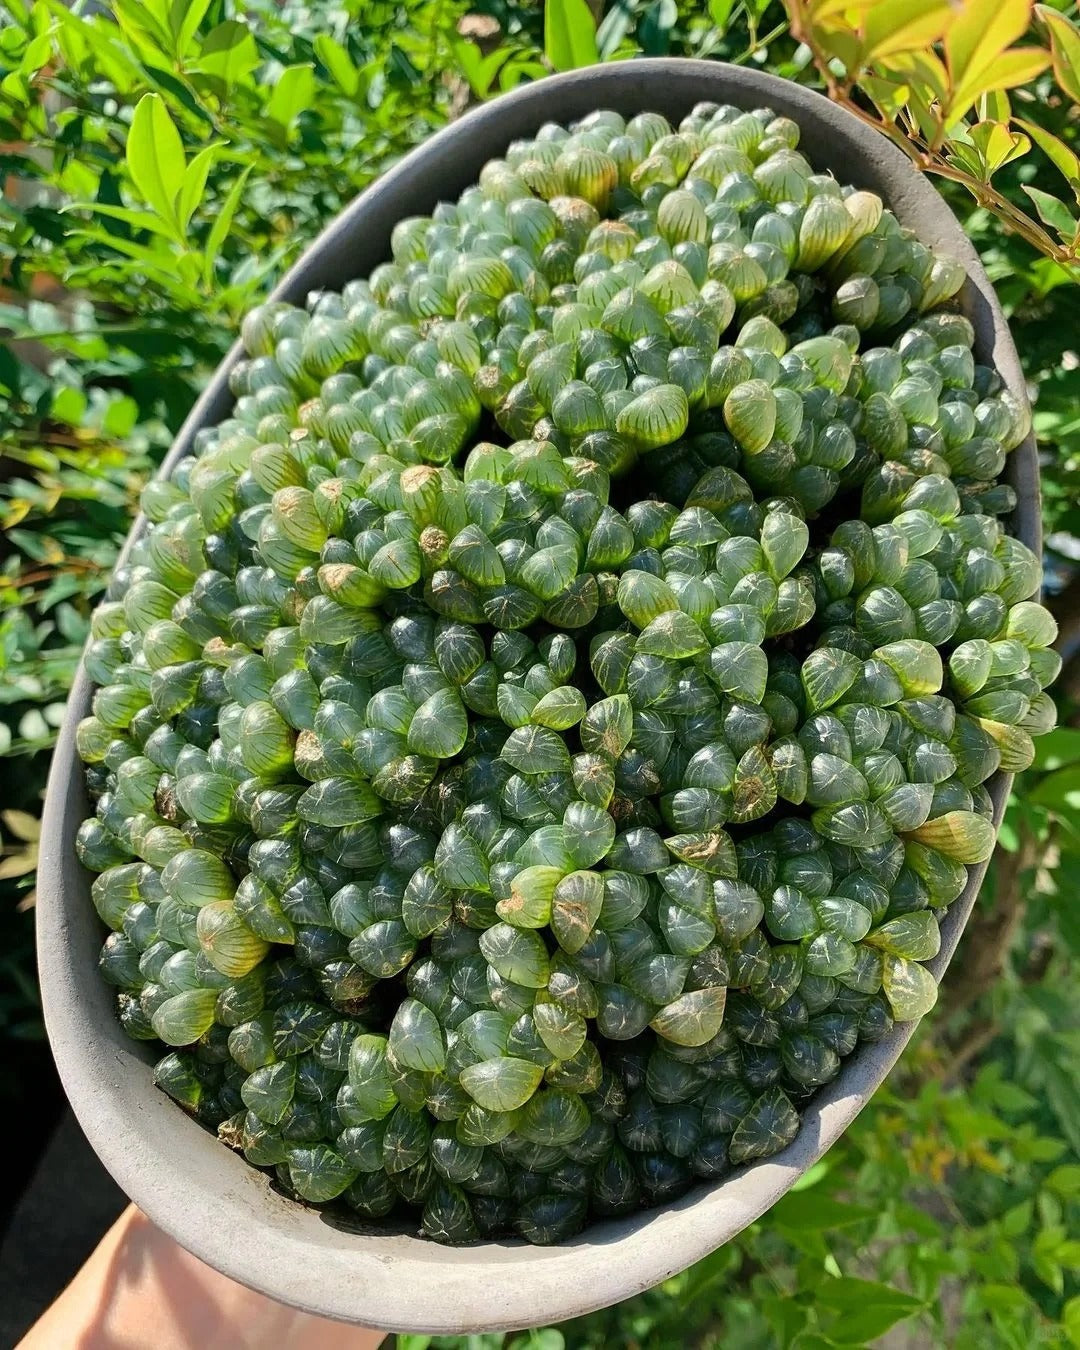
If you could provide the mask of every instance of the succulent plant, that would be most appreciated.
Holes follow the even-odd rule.
[[[559,1242],[595,1218],[662,1203],[791,1142],[804,1107],[856,1048],[933,1005],[939,918],[995,841],[988,778],[1030,763],[1033,738],[1053,725],[1054,621],[1037,603],[1040,563],[1004,526],[1016,498],[1000,474],[1029,427],[1025,408],[974,355],[972,325],[949,305],[965,274],[906,232],[879,199],[812,171],[789,119],[703,103],[674,129],[659,115],[600,113],[510,145],[455,202],[395,226],[386,263],[301,308],[266,303],[245,319],[233,411],[142,499],[147,523],[94,617],[86,664],[97,690],[77,737],[95,807],[76,843],[107,938],[100,960],[128,1034],[170,1046],[155,1071],[161,1089],[306,1203],[342,1203],[372,1221],[402,1209],[432,1239],[461,1243],[515,1232],[532,1242]]]

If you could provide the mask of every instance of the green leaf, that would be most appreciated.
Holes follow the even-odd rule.
[[[868,95],[887,121],[893,121],[901,110],[906,106],[910,96],[910,90],[907,84],[895,82],[864,74],[859,85]]]
[[[1027,84],[1050,65],[1050,55],[1041,48],[1035,47],[1012,48],[1000,54],[991,67],[976,84],[969,83],[954,94],[949,106],[949,121],[951,126],[980,98],[993,91],[1014,88]]]
[[[976,83],[1003,51],[1024,34],[1030,21],[1030,0],[967,0],[947,32],[944,43],[947,61],[954,88],[958,90],[964,86]]]
[[[828,1336],[831,1344],[852,1346],[864,1346],[880,1337],[893,1326],[914,1314],[915,1309],[900,1309],[888,1306],[871,1305],[841,1315],[828,1326]]]
[[[1066,179],[1075,192],[1080,188],[1080,159],[1069,146],[1035,122],[1016,117],[1015,123],[1025,131],[1033,142],[1042,150]]]
[[[1064,1164],[1054,1169],[1046,1178],[1044,1184],[1047,1188],[1064,1197],[1070,1197],[1080,1194],[1080,1164]]]
[[[299,115],[310,107],[314,99],[315,91],[314,68],[309,64],[288,66],[278,79],[265,110],[267,119],[288,129]]]
[[[177,56],[182,56],[190,44],[210,6],[211,0],[172,0],[169,13],[169,25],[174,38],[174,51]]]
[[[87,405],[87,399],[83,391],[71,386],[61,386],[56,389],[52,404],[52,416],[58,420],[65,422],[72,426],[79,426]]]
[[[1080,102],[1080,33],[1072,22],[1063,14],[1047,5],[1035,5],[1034,15],[1045,24],[1049,31],[1054,72],[1058,83],[1065,94],[1075,102]]]
[[[475,43],[463,41],[455,43],[453,48],[459,64],[474,94],[479,98],[487,98],[491,92],[492,84],[500,70],[512,55],[511,49],[502,45],[485,57]]]
[[[315,55],[346,95],[354,98],[360,86],[360,73],[345,48],[328,33],[320,33],[314,40]]]
[[[1080,730],[1068,727],[1058,727],[1047,734],[1038,738],[1034,768],[1040,770],[1052,770],[1080,761]]]
[[[177,205],[177,209],[180,228],[185,231],[193,213],[202,200],[209,171],[217,157],[220,147],[219,143],[213,143],[197,153],[188,165],[184,173]]]
[[[1030,140],[1021,133],[1013,132],[1003,123],[987,120],[974,124],[967,133],[979,152],[987,179],[1010,161],[1026,154],[1030,148]]]
[[[167,0],[114,0],[113,11],[115,19],[141,58],[147,56],[156,58],[156,63],[166,64],[173,44],[173,38],[168,25]]]
[[[243,22],[229,19],[216,26],[203,40],[196,68],[221,85],[225,94],[258,65],[259,57],[253,34]]]
[[[107,219],[116,219],[136,230],[145,230],[171,239],[175,237],[167,222],[153,212],[140,210],[98,202],[73,202],[64,205],[61,209],[64,213],[80,210],[90,211]]]
[[[916,1311],[924,1306],[923,1300],[889,1285],[848,1276],[819,1281],[816,1288],[816,1300],[825,1307],[843,1312],[856,1311],[867,1306],[898,1309],[905,1315]]]
[[[176,197],[185,172],[185,158],[182,141],[163,101],[158,94],[145,94],[137,105],[127,141],[126,160],[133,182],[145,201],[150,205],[179,232],[179,224],[176,208]]]
[[[1058,198],[1049,193],[1025,184],[1023,188],[1033,202],[1041,220],[1055,230],[1065,241],[1071,241],[1075,233],[1077,223],[1068,207]]]
[[[1001,1232],[1005,1236],[1013,1239],[1017,1238],[1027,1231],[1033,1215],[1033,1203],[1030,1199],[1013,1207],[1005,1212],[1000,1221]]]
[[[880,0],[867,9],[861,63],[867,65],[898,53],[926,48],[941,37],[949,26],[956,12],[947,0]]]
[[[1068,1300],[1063,1307],[1061,1316],[1062,1326],[1071,1344],[1076,1347],[1080,1347],[1080,1294]]]
[[[234,216],[239,206],[247,179],[252,167],[248,165],[242,172],[230,190],[218,213],[207,241],[204,253],[203,276],[204,281],[208,286],[212,283],[215,263],[227,236]]]
[[[623,0],[619,0],[604,15],[597,30],[597,43],[600,60],[606,60],[612,57],[633,27],[633,15],[628,3]]]
[[[708,10],[710,19],[719,30],[725,30],[734,5],[734,0],[709,0]]]
[[[1026,799],[1029,804],[1045,806],[1053,810],[1064,811],[1080,809],[1080,766],[1074,765],[1050,774],[1034,786],[1027,795]]]
[[[547,58],[555,71],[565,71],[594,64],[598,59],[595,23],[585,0],[546,0],[544,7],[544,45]]]
[[[637,36],[644,53],[650,56],[666,55],[670,46],[670,34],[678,19],[678,7],[674,0],[655,0],[638,24]]]
[[[779,1226],[798,1231],[826,1231],[863,1222],[874,1217],[874,1211],[868,1208],[837,1200],[814,1192],[801,1191],[791,1193],[778,1203],[770,1216]]]

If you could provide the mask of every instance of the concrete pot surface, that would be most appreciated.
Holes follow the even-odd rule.
[[[580,1315],[645,1290],[716,1249],[768,1210],[841,1135],[895,1063],[914,1031],[914,1024],[897,1025],[881,1042],[860,1048],[804,1112],[801,1130],[789,1148],[665,1207],[594,1225],[570,1242],[545,1249],[510,1240],[449,1249],[392,1227],[363,1226],[292,1202],[270,1188],[267,1178],[188,1117],[152,1083],[153,1050],[126,1038],[114,1014],[112,994],[96,970],[103,931],[89,899],[90,876],[75,859],[74,834],[90,809],[75,745],[75,726],[90,710],[91,684],[80,668],[54,755],[45,808],[38,892],[38,957],[46,1026],[62,1081],[84,1131],[119,1185],[157,1224],[205,1262],[248,1286],[307,1311],[388,1330],[454,1333],[523,1328]],[[1024,398],[1020,362],[992,288],[964,231],[936,191],[886,139],[816,93],[760,72],[690,59],[642,59],[573,72],[520,88],[442,130],[374,183],[316,240],[278,286],[273,298],[302,304],[308,292],[366,274],[389,255],[390,230],[400,218],[429,212],[439,200],[454,199],[511,140],[532,135],[545,121],[571,122],[600,107],[626,114],[655,109],[676,122],[701,100],[772,109],[799,122],[802,149],[817,169],[877,193],[923,242],[963,262],[969,275],[960,300],[977,333],[976,354]],[[166,473],[189,452],[197,429],[225,417],[232,404],[227,375],[243,353],[234,345],[182,428],[161,470]],[[1020,497],[1012,529],[1030,548],[1040,550],[1038,462],[1031,435],[1010,457],[1010,478]],[[985,864],[970,869],[970,881],[941,924],[942,950],[929,967],[939,980],[956,948],[985,872]],[[1001,773],[989,785],[999,824],[1011,780]],[[131,537],[146,528],[140,516]]]

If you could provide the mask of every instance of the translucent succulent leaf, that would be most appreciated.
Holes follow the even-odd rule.
[[[558,1060],[569,1060],[576,1056],[586,1042],[587,1024],[583,1017],[553,1002],[542,1003],[538,1001],[533,1010],[533,1019],[537,1030],[549,1052]]]
[[[679,610],[669,610],[655,617],[639,635],[635,644],[638,652],[678,660],[699,655],[708,649],[709,643],[698,624],[688,615]]]
[[[532,930],[516,928],[504,922],[486,930],[480,937],[480,948],[486,960],[502,979],[532,989],[546,987],[550,970],[547,950],[541,938]]]
[[[910,837],[958,862],[972,864],[984,861],[989,858],[994,846],[996,833],[993,823],[972,812],[956,810],[934,818],[909,831]]]
[[[723,401],[724,420],[733,437],[748,455],[758,454],[768,446],[773,437],[776,420],[776,399],[770,387],[761,379],[749,379],[735,386]]]
[[[936,916],[928,910],[921,910],[899,915],[882,924],[867,935],[866,942],[891,955],[904,958],[910,961],[923,961],[930,960],[937,955],[940,948],[940,932]]]
[[[1023,601],[1010,607],[1006,628],[1007,637],[1017,639],[1030,648],[1043,648],[1052,646],[1057,638],[1058,631],[1056,622],[1047,609],[1033,601]]]
[[[723,1022],[727,990],[721,986],[690,991],[665,1006],[653,1018],[650,1024],[660,1037],[679,1045],[692,1047],[706,1044],[717,1034]]]
[[[930,644],[918,640],[910,639],[889,643],[876,649],[873,657],[883,662],[894,672],[903,687],[906,696],[913,697],[935,693],[942,687],[943,671],[940,654]]]
[[[592,867],[608,854],[615,837],[616,829],[614,820],[606,811],[599,807],[586,802],[575,802],[566,807],[563,820],[563,843],[573,865],[579,868]]]
[[[800,672],[808,713],[819,712],[837,703],[852,686],[862,672],[862,662],[850,652],[837,648],[823,647],[809,654],[804,661]]]
[[[251,1112],[267,1125],[276,1125],[281,1121],[292,1100],[296,1078],[295,1066],[291,1058],[261,1067],[250,1074],[242,1085],[240,1091],[243,1102]]]
[[[664,842],[666,847],[673,856],[692,867],[708,873],[713,876],[730,877],[737,875],[738,864],[732,840],[723,830],[713,829],[690,832],[669,837]]]
[[[497,902],[496,911],[503,920],[517,928],[539,929],[546,926],[552,919],[552,901],[555,890],[563,876],[562,868],[541,865],[522,868],[516,875],[511,885],[510,894]]]
[[[576,549],[568,545],[555,545],[537,550],[531,554],[516,573],[517,578],[523,586],[544,602],[552,601],[565,592],[578,575],[578,555]]]
[[[291,1148],[288,1153],[288,1171],[291,1184],[301,1198],[312,1203],[324,1203],[341,1194],[356,1178],[358,1170],[325,1144],[311,1144]]]
[[[711,677],[723,692],[751,703],[759,703],[764,696],[769,673],[768,658],[760,646],[747,642],[731,641],[720,643],[713,647],[709,655],[708,669]]]
[[[381,1120],[392,1112],[397,1104],[390,1074],[386,1063],[387,1041],[383,1036],[363,1034],[355,1037],[350,1047],[348,1065],[349,1083],[352,1089],[351,1110],[355,1120]]]
[[[685,434],[689,419],[689,406],[685,391],[677,384],[659,384],[634,398],[619,411],[615,423],[616,431],[633,446],[644,452],[653,451],[677,441]]]
[[[253,933],[237,912],[231,901],[221,900],[202,906],[198,911],[197,933],[200,946],[216,970],[232,978],[240,978],[250,973],[264,958],[270,949],[269,943]]]
[[[166,1045],[181,1046],[191,1044],[199,1039],[213,1024],[217,990],[196,988],[183,991],[175,994],[158,1005],[151,1018],[154,1032]]]
[[[520,773],[531,775],[558,772],[570,772],[570,754],[562,737],[556,732],[545,727],[530,725],[513,730],[502,748],[501,758]]]
[[[429,866],[423,866],[414,871],[405,888],[401,903],[401,919],[408,931],[414,938],[424,938],[447,926],[453,913],[453,896],[449,889],[440,883],[433,869]]]
[[[297,813],[300,818],[317,825],[339,828],[362,823],[379,815],[382,809],[379,799],[366,784],[358,780],[331,777],[319,780],[305,791],[297,803]]]
[[[901,783],[876,799],[876,805],[898,835],[918,828],[930,813],[934,798],[934,791],[930,783]]]
[[[460,753],[468,733],[468,721],[466,711],[457,693],[452,689],[444,689],[435,692],[419,706],[409,722],[408,745],[412,753],[436,759],[449,759]]]
[[[804,521],[798,517],[783,511],[773,511],[767,515],[761,531],[761,544],[768,570],[773,578],[779,581],[788,575],[803,557],[809,543],[809,531]]]
[[[587,711],[587,705],[583,694],[575,686],[563,685],[552,690],[537,701],[531,712],[531,719],[534,723],[559,731],[564,731],[578,724]]]
[[[517,1111],[528,1102],[542,1082],[544,1069],[538,1064],[508,1056],[504,1056],[471,1065],[462,1070],[459,1079],[461,1085],[480,1108],[486,1111],[504,1113]]]
[[[617,984],[606,984],[599,987],[598,991],[600,998],[596,1019],[597,1028],[601,1035],[611,1040],[631,1040],[642,1033],[648,1025],[654,1011],[651,1005],[624,986]]]
[[[732,820],[739,823],[755,819],[767,814],[775,806],[777,798],[777,786],[768,758],[760,746],[754,745],[745,751],[738,762],[732,797]]]
[[[576,953],[585,945],[599,918],[605,903],[604,877],[595,871],[582,870],[573,872],[561,879],[555,889],[550,918],[552,931],[563,950],[570,954]]]
[[[630,743],[633,733],[633,712],[630,701],[625,695],[616,695],[596,702],[590,707],[581,722],[580,732],[582,748],[587,752],[597,754],[614,761],[620,757]]]
[[[160,876],[161,883],[168,895],[187,907],[196,908],[218,900],[231,899],[236,889],[235,879],[227,865],[222,859],[204,849],[188,849],[177,853],[164,864]],[[134,895],[139,873],[137,867],[132,872],[122,874],[130,878]]]
[[[663,579],[643,571],[629,570],[620,577],[617,595],[617,602],[624,615],[639,628],[644,629],[656,618],[665,612],[679,608],[675,594]]]
[[[415,999],[406,998],[399,1005],[391,1024],[387,1045],[387,1053],[395,1063],[405,1068],[426,1072],[441,1072],[445,1063],[445,1047],[442,1030],[434,1013]]]
[[[846,804],[828,806],[815,811],[812,819],[815,829],[825,837],[835,843],[856,848],[865,848],[886,842],[892,835],[892,831],[885,817],[870,803],[863,801],[853,801]]]
[[[817,806],[865,801],[869,796],[869,788],[865,778],[850,761],[837,755],[821,751],[809,760],[809,784],[806,799]]]
[[[894,1016],[899,1021],[915,1021],[927,1014],[936,1003],[938,989],[936,981],[926,968],[914,961],[893,955],[886,955],[884,959],[882,987]]]
[[[729,1156],[732,1163],[738,1165],[775,1154],[792,1142],[799,1130],[799,1116],[782,1089],[774,1087],[766,1090],[759,1096],[734,1129],[729,1146]]]
[[[790,942],[811,936],[818,930],[820,921],[812,900],[795,887],[784,885],[775,889],[766,901],[764,909],[765,919],[770,932],[781,941]]]

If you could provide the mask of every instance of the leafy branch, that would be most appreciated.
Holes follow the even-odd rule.
[[[1004,166],[1027,156],[1035,145],[1066,180],[1075,205],[1080,205],[1080,159],[1067,144],[1038,124],[1014,115],[1008,92],[1029,84],[1053,66],[1060,99],[1080,100],[1080,30],[1064,15],[1026,0],[966,0],[961,8],[942,0],[859,0],[846,4],[831,0],[785,0],[792,35],[805,45],[831,99],[889,138],[922,171],[959,184],[983,207],[1036,250],[1080,278],[1080,224],[1072,206],[1050,193],[1025,184],[1036,214],[1025,211],[994,185],[992,178]],[[1014,45],[1028,33],[1035,18],[1048,33],[1049,45]]]

